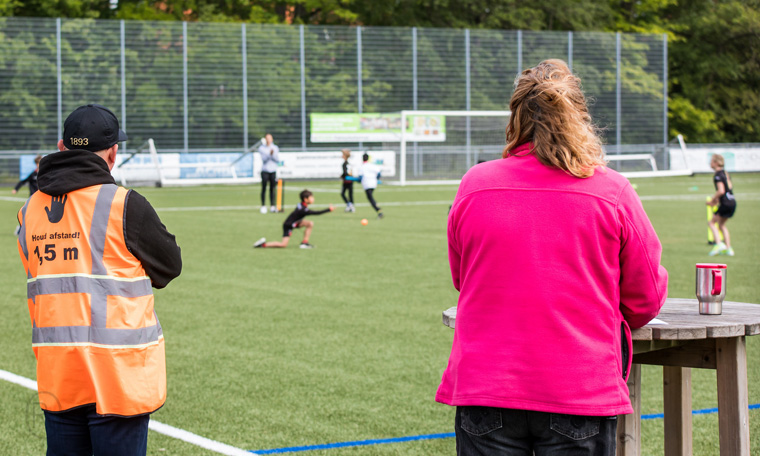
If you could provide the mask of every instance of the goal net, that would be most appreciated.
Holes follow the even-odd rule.
[[[440,110],[428,111],[409,110],[401,112],[403,125],[409,126],[401,130],[399,170],[399,185],[446,183],[458,183],[469,168],[477,163],[501,158],[506,141],[505,131],[510,115],[510,111],[450,111]],[[605,146],[605,157],[608,161],[608,166],[629,178],[680,176],[692,175],[686,156],[686,144],[680,134],[670,144],[650,144]]]
[[[245,184],[260,182],[260,176],[253,172],[256,160],[260,169],[260,159],[254,154],[263,139],[245,151],[235,150],[209,151],[192,150],[192,153],[181,153],[170,151],[158,153],[153,139],[148,139],[143,145],[128,153],[119,155],[113,171],[114,178],[124,186],[187,186],[209,184]]]
[[[401,128],[400,147],[399,180],[400,185],[458,182],[470,167],[480,162],[500,158],[505,144],[505,131],[510,113],[509,111],[451,111],[441,110],[429,111],[407,110],[401,112],[401,123],[409,128]]]
[[[676,139],[667,145],[659,144],[605,146],[605,157],[608,161],[608,167],[619,172],[628,178],[635,178],[681,176],[688,176],[694,173],[689,167],[686,157],[686,145],[682,136],[678,135]]]

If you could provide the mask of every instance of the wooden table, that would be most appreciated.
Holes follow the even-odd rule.
[[[663,365],[663,376],[665,456],[685,456],[692,454],[691,368],[715,369],[717,373],[720,456],[750,456],[749,412],[746,349],[745,337],[760,334],[760,305],[724,301],[722,315],[699,315],[697,299],[668,299],[657,318],[668,324],[662,325],[651,324],[632,332],[634,357],[628,384],[634,414],[619,416],[617,456],[639,456],[641,452],[641,364]],[[443,323],[451,328],[455,326],[456,306],[443,312]]]

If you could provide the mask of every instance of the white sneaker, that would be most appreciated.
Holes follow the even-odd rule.
[[[350,212],[354,213],[356,210],[355,211],[355,206],[352,204],[350,207]]]
[[[262,206],[260,209],[260,213],[262,214],[266,214],[267,213],[267,209],[266,206]]]
[[[349,205],[347,205],[344,212],[349,213],[347,212],[351,212],[351,206]]]
[[[256,248],[260,248],[265,244],[266,240],[266,238],[262,237],[253,244],[253,247]]]
[[[275,207],[274,205],[270,207],[270,212],[272,213],[276,213],[277,211],[276,205]]]
[[[735,256],[735,254],[734,250],[730,247],[729,247],[724,251],[721,253],[724,254],[728,256]]]
[[[312,244],[302,242],[300,245],[300,248],[303,249],[312,249],[316,247],[312,245],[310,245]]]
[[[728,249],[727,248],[726,244],[722,242],[717,242],[708,254],[710,256],[715,256],[724,252]]]

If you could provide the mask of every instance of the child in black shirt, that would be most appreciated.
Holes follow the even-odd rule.
[[[331,205],[326,209],[319,211],[312,211],[308,206],[313,204],[315,199],[312,192],[305,190],[300,193],[301,201],[293,212],[290,213],[283,224],[283,238],[281,242],[273,242],[267,243],[266,238],[262,238],[255,242],[253,248],[264,248],[268,247],[279,248],[287,247],[292,231],[297,228],[304,228],[304,236],[299,248],[306,249],[311,249],[315,247],[308,242],[314,224],[312,221],[303,219],[308,215],[318,215],[333,211],[334,207]]]
[[[736,209],[736,201],[733,194],[733,187],[729,176],[724,169],[724,158],[719,154],[714,154],[711,159],[710,166],[715,172],[713,180],[716,191],[711,200],[707,202],[708,207],[718,205],[718,210],[708,222],[709,227],[713,234],[715,240],[718,241],[709,253],[710,256],[721,254],[730,256],[734,256],[734,251],[731,247],[729,232],[726,226],[726,222],[733,216]],[[724,242],[719,241],[719,228],[723,235]]]
[[[355,212],[353,193],[353,185],[354,181],[349,179],[351,176],[350,166],[348,160],[351,154],[350,149],[343,149],[342,153],[344,161],[342,167],[342,176],[341,174],[342,185],[341,196],[346,204],[345,212]],[[348,194],[348,197],[345,195]]]

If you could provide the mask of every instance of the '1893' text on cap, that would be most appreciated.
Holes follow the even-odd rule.
[[[118,142],[126,141],[128,138],[125,132],[119,128],[119,123],[115,115],[106,107],[96,104],[88,104],[77,108],[67,118],[64,123],[64,131],[63,144],[68,149],[83,149],[95,152],[109,148]]]

